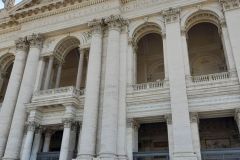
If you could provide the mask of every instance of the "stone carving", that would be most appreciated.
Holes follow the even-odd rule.
[[[220,0],[220,2],[221,2],[224,9],[224,10],[228,10],[235,9],[240,7],[240,1],[238,0]]]
[[[36,128],[40,126],[39,125],[37,122],[33,121],[29,121],[25,124],[27,125],[27,130],[30,131],[35,131]]]
[[[15,2],[15,0],[2,0],[2,1],[4,4],[4,8],[8,10],[12,8],[14,6]]]
[[[169,9],[162,12],[162,13],[165,19],[165,23],[173,23],[179,20],[180,9],[172,8]]]
[[[28,40],[27,42],[27,37],[22,37],[18,39],[15,41],[16,48],[17,50],[21,50],[26,51],[29,45]]]
[[[125,20],[119,15],[111,15],[104,20],[104,21],[108,26],[110,29],[120,29],[120,27],[125,26],[129,23]]]
[[[103,19],[95,19],[91,21],[88,23],[88,26],[91,28],[92,34],[102,34],[103,28],[102,29],[103,23]]]
[[[190,113],[190,121],[193,123],[198,123],[199,122],[198,113]]]
[[[33,34],[29,36],[27,36],[27,40],[29,41],[30,47],[34,47],[41,48],[43,43],[43,36],[40,34]]]

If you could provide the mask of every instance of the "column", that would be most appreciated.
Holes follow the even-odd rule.
[[[44,88],[42,89],[48,89],[49,87],[50,80],[53,66],[54,58],[53,56],[50,56],[49,59],[47,71],[45,80],[44,84]]]
[[[168,72],[167,57],[167,52],[166,37],[166,33],[164,32],[162,32],[162,37],[163,45],[163,49],[164,63],[164,68],[165,76],[165,80],[168,80]]]
[[[22,158],[20,159],[25,160],[29,160],[31,152],[32,144],[33,142],[34,132],[37,124],[34,122],[28,122],[27,126],[28,125],[27,131],[28,129],[24,145],[23,146]]]
[[[102,120],[101,133],[100,158],[104,160],[106,159],[113,160],[117,158],[117,138],[118,124],[119,90],[119,65],[120,45],[120,41],[121,25],[123,22],[122,18],[118,15],[112,15],[104,20],[108,27],[108,41],[106,61],[105,81],[104,85],[103,106]]]
[[[192,132],[193,145],[195,153],[196,153],[199,160],[201,160],[201,146],[200,142],[199,129],[198,124],[199,126],[199,121],[198,114],[196,113],[190,113],[191,126]]]
[[[1,92],[3,88],[2,88],[5,77],[5,74],[2,70],[0,73],[0,92]]]
[[[81,137],[82,123],[79,123],[79,128],[78,139],[77,152],[80,153],[80,147]]]
[[[129,160],[133,160],[133,152],[138,152],[138,133],[139,125],[136,121],[132,119],[128,119],[127,122],[127,152],[128,158]]]
[[[49,150],[51,139],[52,134],[54,134],[54,131],[49,129],[47,130],[46,131],[44,139],[43,148],[43,152],[49,152]]]
[[[73,121],[72,119],[65,119],[64,122],[64,128],[62,140],[60,154],[59,160],[69,160],[73,158],[69,156],[73,155],[70,153],[71,143],[70,145],[71,139],[71,129]]]
[[[235,112],[235,117],[234,117],[237,125],[238,127],[239,133],[240,135],[240,109],[236,109]]]
[[[19,155],[22,142],[22,140],[24,129],[24,124],[26,120],[26,111],[25,104],[30,102],[32,94],[34,89],[34,85],[36,78],[37,70],[39,59],[40,52],[42,45],[42,36],[38,34],[34,34],[32,35],[27,37],[30,44],[30,48],[25,68],[19,93],[12,122],[10,131],[4,157],[3,159],[10,160],[14,160],[19,159]]]
[[[233,53],[234,60],[236,67],[235,67],[237,71],[238,77],[240,77],[240,55],[239,53],[240,47],[239,43],[240,39],[240,34],[239,30],[240,26],[240,21],[237,20],[235,20],[240,18],[240,2],[238,1],[221,0],[220,2],[222,3],[223,8],[227,27],[229,35],[229,39],[231,44],[232,53]],[[225,36],[224,39],[226,38]]]
[[[84,49],[80,49],[79,47],[79,56],[80,54],[79,60],[78,69],[76,83],[76,88],[79,89],[80,89],[82,80],[83,65],[84,61],[84,51],[85,53]]]
[[[187,37],[186,33],[187,34],[185,30],[181,30],[182,47],[182,50],[184,61],[185,77],[189,78],[191,76],[190,65],[189,61],[188,46],[187,41]]]
[[[91,160],[95,154],[96,139],[98,110],[99,100],[99,94],[100,80],[101,68],[102,46],[102,20],[95,20],[89,23],[89,27],[91,27],[92,31],[92,37],[89,56],[89,62],[87,75],[86,90],[85,96],[84,111],[83,116],[82,133],[80,145],[80,152],[78,155],[78,159]]]
[[[128,29],[127,24],[126,26],[122,28],[122,33],[120,37],[120,66],[119,89],[119,98],[118,125],[118,132],[117,151],[118,159],[126,160],[127,159],[126,138],[126,123],[127,125],[126,118],[126,105],[127,77],[127,59],[128,39]]]
[[[167,59],[169,75],[170,91],[171,104],[172,118],[173,136],[174,142],[174,147],[173,160],[196,160],[197,156],[194,153],[192,139],[190,121],[187,96],[185,76],[184,63],[184,54],[182,48],[182,39],[181,35],[179,9],[170,9],[164,12],[165,21],[166,27],[166,36],[167,52],[168,56]]]
[[[36,128],[34,138],[32,149],[31,156],[30,155],[30,160],[35,160],[37,159],[37,155],[40,149],[42,134],[42,129],[40,128]]]
[[[60,84],[61,76],[62,68],[62,64],[63,63],[59,62],[58,66],[56,79],[55,88],[59,88]]]
[[[22,81],[22,77],[24,70],[27,55],[27,51],[28,45],[26,38],[20,38],[15,42],[16,44],[16,53],[14,62],[7,89],[5,95],[0,114],[0,126],[1,130],[0,135],[0,159],[2,158],[4,153],[10,128],[17,99],[21,82]]]
[[[172,118],[171,114],[167,114],[169,115],[165,115],[165,117],[167,124],[168,139],[168,143],[169,155],[170,160],[173,160],[173,156],[174,146],[173,142],[174,144],[173,137],[173,129],[172,122]]]
[[[131,84],[135,84],[136,80],[135,67],[137,66],[133,66],[137,63],[135,63],[136,59],[134,58],[136,58],[134,54],[136,53],[136,45],[135,41],[131,38],[129,39],[128,40],[128,49],[127,53],[128,51],[127,58],[127,83],[131,85]]]
[[[235,71],[235,64],[233,55],[232,50],[231,42],[230,41],[228,32],[226,23],[227,22],[223,21],[221,23],[221,36],[224,49],[224,52],[227,65],[228,69],[228,71]]]
[[[45,67],[45,62],[46,64],[45,59],[45,57],[41,57],[38,65],[38,69],[37,73],[36,80],[34,88],[34,91],[39,91],[41,89],[42,85],[43,81],[42,83],[43,79],[43,75]]]

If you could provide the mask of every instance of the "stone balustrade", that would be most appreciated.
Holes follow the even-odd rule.
[[[232,78],[236,78],[237,76],[236,72],[220,72],[222,73],[217,73],[205,75],[193,76],[190,78],[192,83],[202,83],[216,81],[220,81]]]
[[[158,88],[162,88],[166,87],[166,81],[162,80],[161,81],[151,82],[138,84],[134,84],[129,86],[129,90],[138,91],[146,90],[151,89]]]

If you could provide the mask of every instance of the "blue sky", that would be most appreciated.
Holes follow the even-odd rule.
[[[3,4],[2,0],[0,0],[0,9],[4,8],[4,4]],[[15,0],[15,4],[16,4],[22,1],[23,0]]]

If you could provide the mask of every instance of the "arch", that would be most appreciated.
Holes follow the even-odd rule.
[[[4,55],[0,57],[0,68],[1,72],[6,72],[9,67],[10,67],[13,62],[15,58],[14,54],[12,53],[6,53],[8,54],[4,54]]]
[[[205,22],[214,24],[214,25],[218,27],[219,31],[220,30],[220,26],[221,22],[219,15],[212,11],[208,10],[202,10],[195,12],[188,16],[184,22],[184,27],[186,32],[188,32],[191,28],[197,24]]]
[[[69,37],[66,37],[59,41],[54,49],[54,50],[53,54],[58,58],[62,60],[64,60],[66,55],[73,49],[79,47],[80,43],[79,39],[76,39],[78,38],[71,36],[67,36]]]
[[[132,36],[136,43],[137,42],[141,39],[141,38],[150,33],[156,33],[161,35],[162,30],[159,24],[152,22],[146,22],[148,23],[143,23],[139,25],[134,29],[131,38]]]

